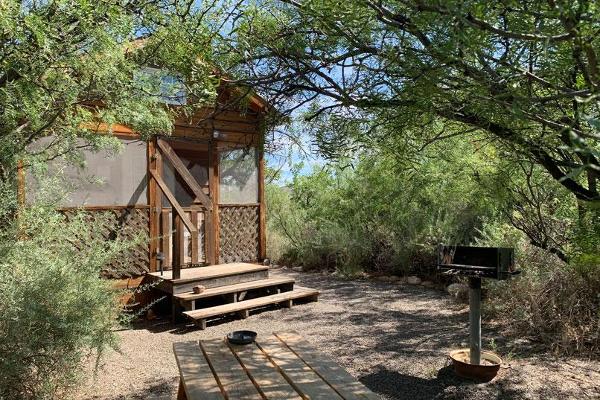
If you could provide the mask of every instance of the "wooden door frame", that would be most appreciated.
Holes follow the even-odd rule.
[[[147,172],[148,186],[148,203],[150,208],[149,219],[149,224],[150,240],[149,247],[150,263],[149,267],[151,272],[155,272],[158,268],[158,263],[157,256],[160,248],[161,240],[159,236],[160,231],[162,207],[162,191],[157,182],[162,179],[164,158],[166,157],[173,161],[173,157],[178,158],[177,156],[169,153],[173,153],[170,143],[178,143],[183,141],[176,138],[169,137],[167,143],[166,138],[158,137],[154,137],[148,144],[148,168]],[[206,207],[205,214],[212,222],[205,225],[206,229],[206,263],[210,265],[218,263],[218,197],[216,202],[213,193],[218,196],[218,169],[217,170],[216,180],[212,179],[210,154],[212,154],[211,149],[215,146],[210,142],[208,143],[209,157],[209,191],[210,195],[201,194],[205,202],[209,200],[210,204]],[[215,215],[217,215],[217,224],[215,224]],[[166,155],[161,153],[165,151],[169,152]],[[187,142],[185,147],[189,148]],[[183,179],[187,182],[190,179]],[[190,184],[198,183],[194,181]],[[159,143],[162,139],[163,143]],[[165,142],[167,145],[165,149]]]

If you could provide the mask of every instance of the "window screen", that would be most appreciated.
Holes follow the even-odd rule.
[[[146,174],[147,166],[146,143],[138,140],[122,140],[123,146],[122,151],[117,154],[107,151],[92,152],[84,149],[85,168],[78,168],[63,161],[55,160],[49,166],[50,173],[63,169],[68,186],[72,188],[72,192],[61,206],[68,207],[91,206],[138,205],[147,204],[147,198],[146,194],[147,180]],[[34,177],[29,175],[27,181],[28,192],[31,190],[35,191],[36,183]],[[28,193],[28,197],[32,198],[35,193]]]
[[[199,185],[208,189],[208,151],[188,151],[175,149],[175,152]],[[179,174],[175,172],[169,160],[163,158],[163,178],[168,187],[175,197],[178,203],[184,207],[191,206],[195,197],[192,192]],[[170,202],[163,195],[163,206],[167,207],[170,206]]]
[[[258,202],[258,160],[256,148],[244,148],[242,149],[237,149],[221,151],[219,161],[220,186],[219,187],[219,202],[222,204],[245,204]]]

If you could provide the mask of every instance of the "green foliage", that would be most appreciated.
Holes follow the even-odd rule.
[[[0,0],[0,186],[0,381],[0,399],[39,399],[64,398],[67,390],[77,382],[81,359],[94,350],[99,357],[104,350],[116,344],[113,331],[120,309],[110,283],[99,278],[101,268],[110,259],[133,244],[117,240],[106,242],[83,214],[65,216],[54,211],[62,196],[64,183],[56,177],[37,189],[35,203],[18,209],[16,195],[16,174],[19,163],[36,171],[44,171],[48,160],[60,158],[79,163],[81,148],[118,150],[117,140],[110,135],[98,134],[111,131],[114,124],[125,124],[146,139],[153,135],[171,132],[174,118],[188,115],[197,108],[214,101],[219,80],[215,75],[212,44],[232,6],[229,1],[197,3],[191,0],[160,1],[110,0],[95,2],[84,0],[60,0],[21,2]],[[164,76],[176,77],[185,86],[187,103],[184,107],[165,106],[164,95],[174,95],[162,83]],[[145,67],[154,67],[158,72],[144,80]]]
[[[489,296],[495,300],[486,303],[486,314],[488,318],[495,318],[501,320],[503,329],[509,334],[530,339],[558,353],[568,354],[579,353],[587,355],[600,352],[600,269],[597,264],[587,264],[584,269],[580,263],[567,265],[545,251],[531,246],[525,241],[520,241],[517,245],[519,269],[523,270],[520,277],[507,281],[486,282],[491,291]]]
[[[0,2],[0,133],[4,139],[0,151],[0,165],[5,175],[12,173],[18,159],[24,159],[27,164],[67,155],[84,146],[95,148],[105,145],[110,138],[96,133],[99,121],[108,124],[109,130],[116,123],[125,124],[146,138],[171,131],[173,118],[214,100],[218,81],[214,72],[211,43],[229,6],[228,2],[192,6],[191,1],[179,0],[167,3],[158,0],[143,2],[110,0],[101,2],[53,0],[27,3],[11,1]],[[172,75],[182,80],[187,93],[187,105],[181,108],[165,107],[163,99],[165,91],[160,79],[166,75]],[[46,136],[53,136],[51,144],[42,149],[32,149],[29,145]],[[140,72],[147,67],[154,67],[159,71],[153,79],[140,79]]]
[[[491,2],[486,0],[430,2],[414,0],[359,1],[313,0],[251,2],[232,32],[230,51],[231,68],[246,82],[253,82],[283,110],[293,111],[301,107],[322,153],[332,159],[352,155],[357,148],[370,148],[387,143],[389,138],[422,144],[461,133],[474,140],[484,132],[487,139],[502,143],[512,159],[526,160],[537,165],[579,200],[599,204],[600,151],[598,90],[600,41],[596,33],[600,10],[594,2],[584,0],[568,2],[523,1],[519,2]]]
[[[69,220],[55,210],[56,182],[51,182],[40,189],[40,198],[46,200],[20,211],[17,219],[12,218],[10,206],[1,208],[3,220],[7,221],[0,233],[0,344],[0,399],[40,399],[65,398],[68,389],[79,382],[81,360],[94,350],[98,357],[108,348],[114,348],[117,343],[113,330],[120,310],[117,295],[110,282],[99,277],[102,266],[130,244],[117,241],[107,242],[93,234],[97,227],[90,224],[83,214],[74,215]]]
[[[433,266],[435,246],[439,243],[468,243],[473,241],[485,218],[495,214],[494,205],[486,197],[480,182],[485,171],[493,171],[493,166],[486,161],[486,148],[476,152],[472,143],[456,140],[451,142],[434,144],[424,150],[409,167],[396,164],[397,158],[387,153],[367,154],[359,157],[355,164],[346,168],[326,167],[314,170],[312,174],[305,176],[296,174],[288,187],[281,189],[272,185],[267,190],[270,227],[281,237],[285,237],[290,250],[282,257],[310,268],[357,270],[406,271],[429,273]],[[443,153],[442,159],[431,157]]]

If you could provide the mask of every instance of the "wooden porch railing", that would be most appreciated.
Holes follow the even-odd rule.
[[[198,254],[198,211],[202,210],[204,217],[205,237],[207,245],[206,252],[206,260],[210,264],[215,264],[215,250],[212,245],[214,232],[212,221],[213,204],[211,198],[204,193],[201,187],[169,144],[162,139],[158,139],[157,143],[161,153],[170,163],[195,196],[194,205],[189,217],[184,209],[178,202],[156,169],[150,169],[150,174],[157,184],[162,193],[167,199],[175,211],[172,263],[172,279],[179,279],[181,266],[185,261],[184,246],[185,238],[184,225],[191,234],[192,257]],[[165,227],[163,218],[162,218],[163,233]],[[192,263],[199,261],[192,259]],[[213,187],[208,189],[212,191]]]

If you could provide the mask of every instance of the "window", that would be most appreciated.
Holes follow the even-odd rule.
[[[50,174],[62,173],[65,179],[65,186],[71,190],[70,194],[61,205],[65,207],[94,206],[117,206],[147,204],[146,190],[147,184],[146,170],[147,166],[147,146],[144,141],[134,140],[121,140],[123,146],[121,151],[117,154],[107,150],[94,151],[88,150],[82,151],[85,162],[85,169],[78,168],[61,159],[56,159],[49,163],[48,169]],[[38,185],[37,178],[32,174],[26,177],[27,183],[27,195],[30,200],[34,199]],[[42,145],[49,140],[41,140],[38,145]]]
[[[219,189],[219,202],[222,204],[249,204],[258,202],[258,163],[257,150],[254,148],[245,148],[222,151],[220,152],[219,167],[220,182]]]

